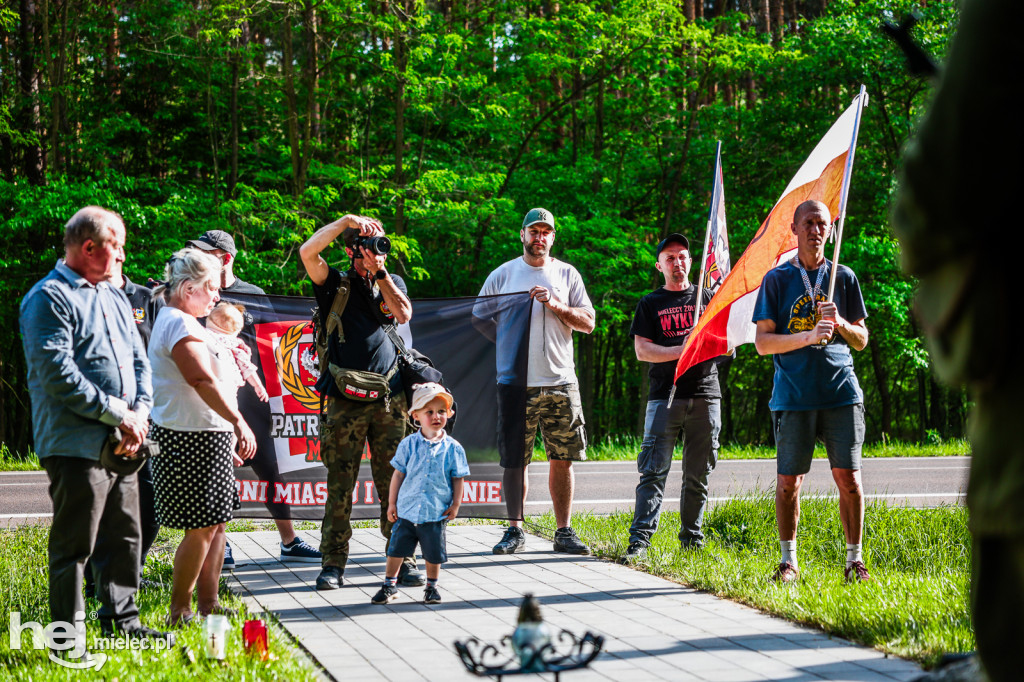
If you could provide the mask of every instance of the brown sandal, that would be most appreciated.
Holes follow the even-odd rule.
[[[181,615],[174,619],[171,615],[168,615],[165,621],[168,627],[179,629],[180,628],[184,628],[190,626],[196,619],[196,613],[189,613]]]

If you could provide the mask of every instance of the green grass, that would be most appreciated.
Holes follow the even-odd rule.
[[[21,650],[11,650],[7,618],[10,611],[20,611],[22,622],[35,621],[44,625],[49,622],[47,571],[48,526],[23,526],[12,530],[0,530],[0,613],[5,621],[0,624],[0,680],[39,681],[96,679],[119,680],[187,680],[214,679],[237,680],[315,680],[319,677],[309,661],[296,652],[286,632],[267,614],[260,616],[269,622],[271,652],[277,659],[263,663],[247,655],[243,648],[241,630],[247,615],[233,617],[226,662],[222,663],[206,659],[202,642],[202,628],[198,623],[177,632],[178,646],[164,651],[107,651],[109,658],[99,673],[86,673],[61,667],[49,660],[46,651],[32,648],[30,635],[26,631]],[[146,577],[162,583],[164,588],[140,590],[137,601],[144,624],[161,630],[169,609],[173,553],[183,533],[175,531],[162,531],[146,566]],[[221,602],[240,611],[244,606],[222,584]],[[87,616],[87,640],[91,648],[92,638],[101,636],[99,623]],[[183,644],[195,655],[195,663],[189,662],[183,651]],[[99,607],[95,600],[87,600],[87,615]]]
[[[714,505],[706,512],[704,526],[707,539],[705,549],[680,551],[678,541],[679,513],[664,513],[647,559],[636,568],[726,597],[793,621],[820,627],[825,631],[930,666],[944,653],[973,651],[975,645],[968,607],[970,576],[970,541],[965,507],[918,509],[869,503],[865,520],[865,560],[873,578],[871,583],[847,585],[842,577],[845,548],[836,499],[804,499],[797,546],[802,578],[796,584],[780,585],[768,580],[780,557],[773,499],[764,495]],[[573,526],[598,555],[618,561],[626,551],[631,513],[607,516],[574,515]],[[544,533],[553,534],[554,520],[549,514],[532,520]]]
[[[864,444],[862,457],[921,457],[971,455],[970,443],[964,439],[950,439],[942,442],[920,444],[897,441],[889,441]],[[613,436],[588,446],[587,461],[634,461],[640,449],[641,439],[633,436]],[[721,445],[719,452],[719,459],[774,459],[776,455],[774,446],[766,445],[743,445],[734,443]],[[547,461],[541,444],[534,448],[534,460]],[[815,446],[814,458],[827,458],[824,446],[820,443]],[[677,460],[682,458],[682,442],[679,441],[672,457]]]
[[[30,452],[28,455],[22,456],[10,450],[6,444],[0,443],[0,471],[27,471],[40,470],[41,468],[39,461],[34,452]]]
[[[864,444],[863,457],[914,457],[971,455],[970,443],[964,439],[951,439],[941,442],[920,444],[891,441]],[[589,445],[587,452],[588,461],[634,461],[640,448],[640,438],[632,436],[614,436]],[[772,459],[776,456],[774,446],[728,444],[720,447],[719,459]],[[40,470],[39,460],[33,452],[23,456],[8,449],[6,445],[0,443],[0,471],[17,471]],[[472,456],[472,462],[495,461],[497,457],[496,453],[477,453]],[[534,460],[547,461],[542,445],[537,445],[534,451]],[[814,451],[814,458],[825,458],[826,454],[823,446],[819,444]],[[682,444],[679,443],[674,453],[674,459],[682,459]]]

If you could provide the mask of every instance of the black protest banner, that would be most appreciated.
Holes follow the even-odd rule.
[[[311,319],[315,303],[313,298],[233,294],[230,300],[245,305],[247,322],[242,333],[270,396],[269,403],[260,403],[249,385],[241,387],[238,405],[256,436],[258,447],[255,459],[235,471],[242,506],[236,517],[321,520],[327,498],[326,470],[320,459],[319,422],[320,397],[313,387],[317,378]],[[525,349],[529,331],[529,297],[522,293],[499,296],[415,300],[412,323],[398,328],[407,344],[428,356],[443,373],[446,384],[456,398],[458,415],[453,435],[466,449],[472,475],[465,479],[461,517],[507,518],[502,468],[498,465],[494,328],[500,323],[503,341]],[[380,518],[379,498],[366,461],[377,454],[367,451],[353,495],[353,519]]]

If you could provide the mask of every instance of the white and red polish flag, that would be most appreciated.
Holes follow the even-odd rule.
[[[826,204],[833,216],[840,216],[845,210],[845,202],[862,108],[868,97],[863,87],[849,108],[844,112],[823,137],[788,185],[739,260],[723,282],[704,312],[684,345],[675,373],[676,380],[689,368],[705,360],[729,353],[738,346],[755,340],[756,327],[751,321],[756,298],[765,273],[796,255],[797,240],[790,228],[796,206],[808,200],[818,200]]]
[[[709,291],[714,296],[731,269],[725,211],[723,174],[721,164],[721,141],[718,141],[716,152],[716,163],[710,213],[702,252],[700,273],[698,279],[698,289],[696,317],[698,321],[702,313],[703,291]]]

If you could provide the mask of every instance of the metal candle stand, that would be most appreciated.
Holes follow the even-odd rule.
[[[518,653],[513,647],[511,634],[503,637],[499,645],[487,644],[473,637],[461,642],[454,642],[455,649],[467,669],[476,676],[494,676],[500,682],[503,676],[551,673],[558,682],[561,672],[587,667],[601,652],[605,637],[587,632],[580,638],[566,630],[561,630],[552,640],[535,651],[528,646]]]

